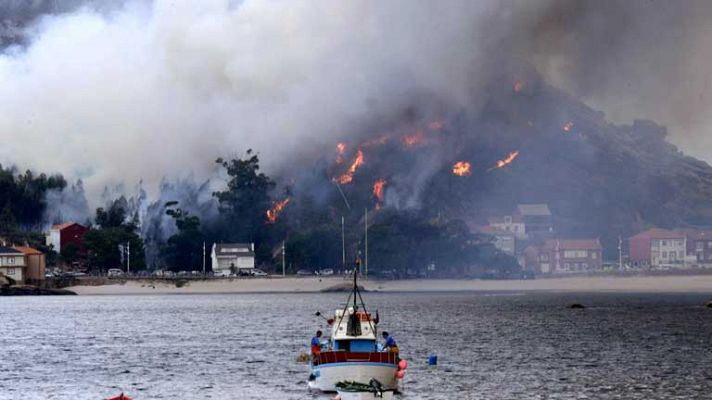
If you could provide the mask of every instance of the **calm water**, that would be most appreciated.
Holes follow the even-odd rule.
[[[399,340],[403,356],[410,361],[403,399],[693,399],[712,398],[712,311],[701,306],[708,297],[698,295],[530,294],[366,294],[367,306],[381,310],[381,329],[387,329]],[[346,299],[341,294],[219,295],[0,298],[0,399],[100,399],[123,391],[137,399],[329,399],[306,392],[307,367],[294,362],[297,354],[305,349],[319,321],[312,313],[329,310]],[[438,350],[440,365],[434,369],[424,366],[431,350]],[[565,308],[570,302],[582,302],[590,306],[583,311]]]

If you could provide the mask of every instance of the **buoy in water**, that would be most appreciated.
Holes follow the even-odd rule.
[[[570,309],[583,309],[586,307],[582,304],[578,303],[574,303],[569,306]]]
[[[401,359],[398,364],[398,368],[402,370],[408,369],[407,368],[407,361],[405,359]]]
[[[428,365],[433,366],[437,365],[438,359],[437,355],[435,352],[431,352],[428,358]]]
[[[405,375],[405,370],[398,370],[397,372],[396,370],[395,377],[398,379],[403,379]]]

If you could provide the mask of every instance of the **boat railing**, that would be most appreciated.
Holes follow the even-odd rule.
[[[399,360],[398,354],[391,352],[359,352],[337,351],[326,351],[328,352],[323,352],[314,358],[313,365],[329,364],[333,363],[352,362],[369,362],[393,364],[397,364]]]

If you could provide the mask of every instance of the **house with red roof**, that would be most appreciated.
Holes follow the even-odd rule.
[[[687,236],[685,232],[658,228],[652,228],[634,235],[628,239],[629,249],[629,261],[632,267],[651,267],[674,266],[680,266],[684,265],[687,252]]]
[[[536,273],[551,274],[586,272],[602,270],[602,247],[598,239],[558,239],[546,239],[541,245],[535,246],[529,246],[524,250],[525,269]]]
[[[84,245],[84,235],[88,232],[89,228],[74,222],[69,222],[61,224],[53,225],[50,229],[46,237],[46,244],[52,247],[59,255],[64,247],[71,244],[77,246],[78,253],[85,256],[86,252]]]

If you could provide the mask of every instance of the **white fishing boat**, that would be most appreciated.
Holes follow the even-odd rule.
[[[309,388],[326,392],[333,392],[337,390],[337,382],[357,382],[365,384],[374,379],[379,382],[384,390],[397,390],[400,360],[397,353],[380,350],[377,341],[378,316],[374,317],[367,311],[358,287],[356,274],[354,274],[353,289],[344,307],[335,311],[333,319],[327,321],[331,327],[331,336],[320,353],[313,355],[310,365],[311,369],[311,374],[308,381]]]

